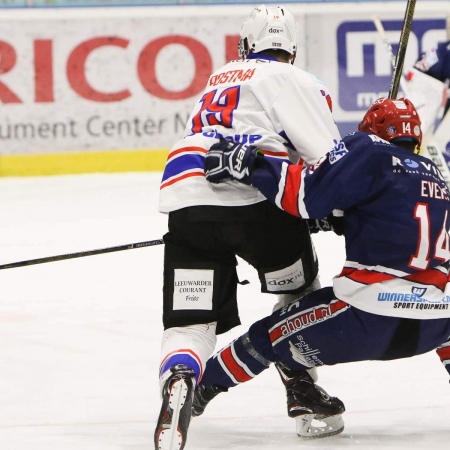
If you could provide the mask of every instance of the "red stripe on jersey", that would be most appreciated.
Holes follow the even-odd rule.
[[[248,381],[254,377],[249,376],[245,371],[239,364],[235,359],[231,351],[231,346],[221,352],[220,355],[223,361],[227,368],[232,374],[236,380],[240,383]]]
[[[276,328],[271,331],[269,335],[271,342],[273,343],[284,336],[285,337],[302,329],[331,318],[342,310],[347,308],[351,305],[341,300],[334,300],[328,305],[324,304],[301,312],[289,317]]]
[[[344,277],[358,269],[350,268],[348,268],[344,267],[341,271],[339,277]]]
[[[435,269],[431,269],[423,272],[418,272],[404,277],[405,279],[423,284],[433,285],[444,291],[446,285],[448,281],[448,274]]]
[[[269,333],[269,337],[272,343],[276,341],[283,335],[282,330],[282,326],[279,326],[273,330]],[[284,324],[285,323],[281,324],[284,325]]]
[[[172,179],[162,184],[161,183],[160,190],[177,182],[184,179],[195,176],[202,176],[204,177],[205,175],[203,171],[199,172],[190,172],[182,175],[178,177]]]
[[[376,272],[363,269],[364,270],[355,270],[346,274],[345,276],[350,279],[357,282],[367,284],[372,284],[394,279],[398,277],[384,273]]]
[[[436,351],[438,355],[442,362],[443,361],[449,359],[450,359],[450,346],[448,347],[440,348],[436,350]]]
[[[343,268],[339,276],[342,277],[346,277],[354,281],[366,284],[372,284],[394,279],[402,279],[423,284],[433,285],[444,291],[445,287],[449,280],[448,274],[444,273],[437,269],[433,269],[422,272],[418,272],[402,277],[398,277],[385,273],[370,271],[365,269]]]
[[[287,152],[275,152],[271,151],[263,150],[264,155],[269,156],[278,157],[282,157],[289,158],[289,156]]]
[[[167,160],[168,160],[177,155],[181,153],[190,152],[196,152],[207,153],[207,150],[203,148],[199,147],[184,147],[173,151],[170,153],[169,154]]]
[[[326,98],[328,106],[331,112],[333,111],[332,99],[331,98],[328,94],[326,97]]]
[[[349,304],[341,300],[336,300],[331,303],[330,306],[331,313],[333,314],[337,312],[350,306]]]
[[[281,205],[284,210],[289,213],[296,216],[300,216],[298,209],[298,198],[301,182],[301,175],[303,166],[299,165],[290,165],[286,174],[286,183],[284,189]]]

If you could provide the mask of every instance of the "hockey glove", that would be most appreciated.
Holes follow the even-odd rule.
[[[237,180],[247,185],[251,185],[251,177],[255,164],[256,159],[259,155],[263,156],[263,152],[255,146],[240,144],[222,138],[220,142],[211,146],[205,158],[205,175],[207,180],[212,183],[219,183],[230,180]]]
[[[331,214],[325,218],[321,219],[307,219],[309,228],[311,234],[317,233],[320,231],[331,231],[335,232],[339,236],[344,235],[344,220],[343,216],[335,216]]]

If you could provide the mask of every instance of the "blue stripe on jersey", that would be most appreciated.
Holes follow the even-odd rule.
[[[254,171],[252,178],[252,185],[258,188],[268,200],[274,204],[277,204],[276,199],[280,188],[284,190],[284,186],[280,186],[280,179],[284,176],[283,166],[287,161],[285,160],[277,159],[266,156],[260,161],[260,165],[259,169],[264,169]]]
[[[255,348],[249,337],[249,333],[247,332],[208,360],[205,368],[205,372],[202,379],[202,383],[206,386],[216,385],[227,388],[236,386],[238,384],[247,381],[267,369],[270,365],[270,361],[264,358]],[[265,347],[272,356],[272,352],[267,347],[271,344],[265,341]],[[267,336],[267,329],[264,334]]]
[[[162,180],[162,182],[179,174],[188,170],[197,169],[204,170],[204,163],[205,159],[204,156],[194,154],[190,153],[190,154],[181,155],[166,164]]]

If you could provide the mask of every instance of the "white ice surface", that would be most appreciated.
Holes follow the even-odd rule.
[[[0,271],[0,450],[153,450],[153,430],[160,406],[157,373],[161,332],[162,245]],[[332,438],[306,442],[296,438],[294,421],[286,416],[284,390],[274,369],[270,369],[254,380],[217,397],[202,417],[192,420],[186,450],[232,449],[236,450],[351,449],[417,449],[448,450],[450,446],[450,388],[447,375],[437,356],[432,352],[415,358],[392,362],[368,362],[321,368],[319,382],[329,393],[339,396],[346,404],[345,433]],[[36,178],[0,178],[0,264],[157,239],[166,232],[166,217],[156,211],[160,174],[91,175]],[[219,337],[218,348],[243,332],[253,321],[270,313],[273,303],[273,296],[260,294],[254,270],[240,261],[239,276],[250,281],[249,285],[239,287],[240,308],[243,325]],[[329,284],[343,262],[343,239],[326,232],[315,238],[324,286]]]

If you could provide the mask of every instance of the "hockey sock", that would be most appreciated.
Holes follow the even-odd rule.
[[[216,323],[210,323],[206,324],[199,324],[180,327],[173,327],[164,331],[161,349],[160,382],[162,387],[165,380],[170,374],[170,368],[176,365],[181,364],[186,365],[194,371],[195,375],[195,383],[198,383],[202,376],[203,369],[210,355],[213,353],[216,342],[216,334],[215,336]]]
[[[208,360],[204,374],[201,383],[205,386],[220,386],[224,388],[228,388],[250,380],[263,371],[268,368],[271,362],[260,355],[255,348],[249,337],[248,332],[235,340]]]
[[[436,349],[436,351],[442,363],[450,375],[450,340],[441,345],[440,347]]]

